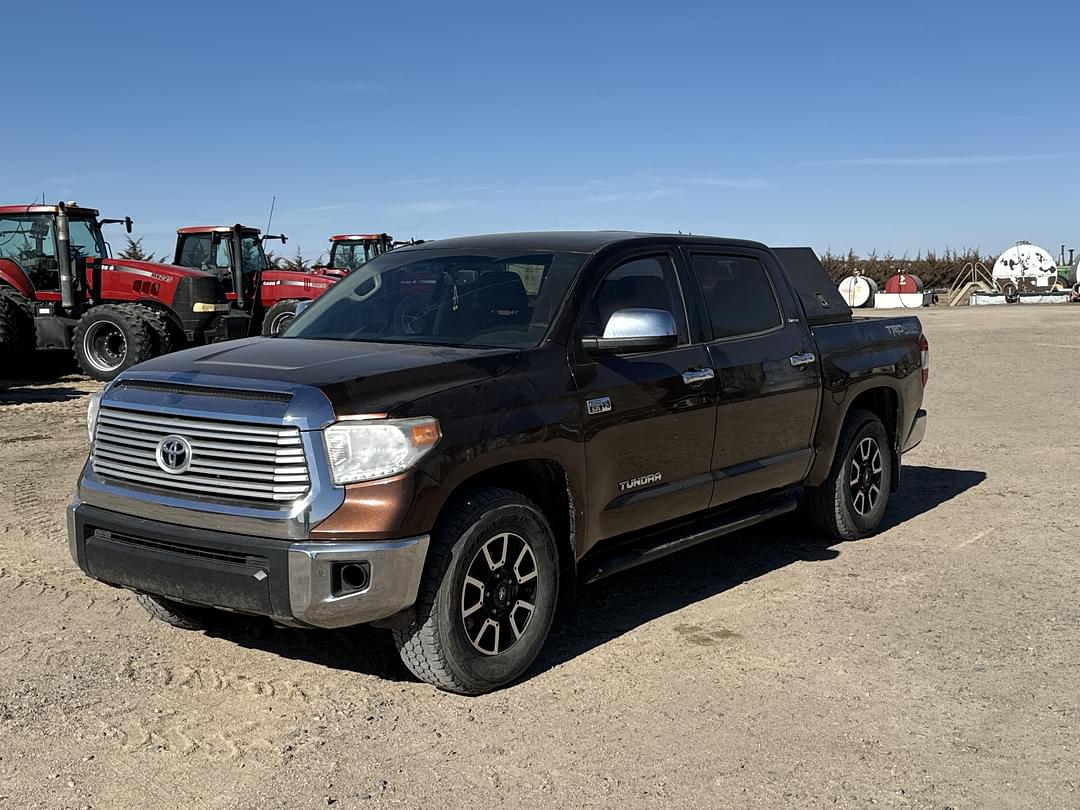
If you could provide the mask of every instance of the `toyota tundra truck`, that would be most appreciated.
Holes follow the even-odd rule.
[[[445,690],[472,695],[502,687],[522,675],[540,653],[559,605],[576,587],[798,509],[819,532],[844,541],[875,533],[900,480],[902,455],[924,435],[928,347],[916,316],[854,318],[811,250],[718,238],[619,232],[556,232],[456,238],[397,249],[363,265],[306,308],[283,334],[205,346],[155,358],[124,372],[88,404],[91,450],[66,515],[71,554],[87,576],[131,591],[151,615],[181,628],[198,628],[224,611],[266,617],[279,625],[325,629],[372,623],[391,632],[404,664],[417,677]]]

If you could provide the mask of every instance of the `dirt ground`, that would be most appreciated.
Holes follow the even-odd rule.
[[[493,807],[1075,807],[1080,806],[1080,567],[1078,563],[1080,435],[1076,429],[1080,373],[1080,305],[922,311],[932,353],[928,439],[905,459],[901,489],[891,502],[882,534],[860,542],[829,544],[814,538],[795,520],[765,525],[584,589],[526,680],[502,692],[475,699],[450,696],[410,680],[386,639],[377,631],[299,631],[235,622],[212,634],[179,631],[149,620],[130,595],[84,578],[68,557],[62,515],[85,455],[85,396],[96,384],[46,367],[40,379],[0,385],[0,568],[0,809],[38,807],[311,808],[333,806]]]

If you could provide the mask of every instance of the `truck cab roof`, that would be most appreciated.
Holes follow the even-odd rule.
[[[592,230],[588,231],[556,231],[522,232],[456,237],[438,240],[430,240],[420,244],[401,247],[399,251],[472,249],[506,250],[529,250],[553,252],[594,253],[602,249],[617,245],[680,244],[709,244],[746,247],[769,250],[763,243],[745,240],[685,234],[652,233],[618,230]]]

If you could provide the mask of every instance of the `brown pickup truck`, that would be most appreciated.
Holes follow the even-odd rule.
[[[545,643],[558,605],[575,587],[803,506],[808,520],[834,538],[856,538],[874,532],[899,481],[902,453],[922,440],[926,415],[920,408],[928,371],[927,345],[917,317],[854,319],[810,250],[707,237],[613,232],[515,234],[451,239],[402,248],[373,259],[304,310],[282,336],[229,342],[159,357],[125,372],[90,403],[91,451],[67,514],[71,553],[88,576],[131,590],[151,614],[180,627],[198,627],[221,610],[268,617],[281,625],[334,628],[370,622],[391,630],[405,665],[418,677],[444,689],[473,695],[505,685],[526,671]]]

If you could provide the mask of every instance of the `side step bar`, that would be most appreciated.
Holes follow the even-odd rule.
[[[738,507],[660,532],[651,533],[613,548],[597,551],[596,555],[583,561],[578,581],[582,584],[589,584],[614,574],[683,550],[703,542],[749,527],[780,515],[794,511],[798,507],[797,491],[787,491],[743,507]]]

